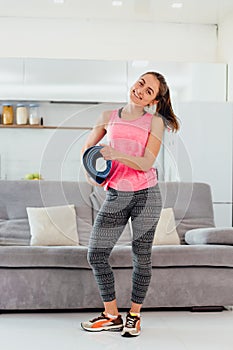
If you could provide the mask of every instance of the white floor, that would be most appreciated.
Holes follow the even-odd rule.
[[[144,311],[142,314],[142,332],[140,336],[135,338],[125,338],[121,337],[120,333],[108,332],[92,333],[83,331],[80,327],[80,322],[95,317],[97,313],[89,312],[61,313],[36,313],[0,314],[0,350],[54,350],[86,350],[98,349],[111,350],[122,350],[126,349],[141,350],[147,349],[164,350],[233,350],[233,311],[192,313],[188,311]]]

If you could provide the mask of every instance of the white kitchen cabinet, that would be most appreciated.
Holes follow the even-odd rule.
[[[24,82],[24,63],[23,59],[19,58],[0,58],[0,100],[5,100],[20,99],[24,98],[23,86]]]
[[[188,63],[190,79],[191,83],[183,90],[180,100],[187,101],[220,102],[225,102],[227,99],[227,65],[224,63]]]
[[[233,104],[229,103],[223,103],[194,102],[190,103],[179,103],[178,114],[181,121],[181,128],[178,137],[178,149],[177,166],[180,176],[180,181],[205,182],[210,184],[214,203],[216,203],[215,208],[216,216],[219,222],[225,223],[227,227],[232,220],[232,212],[229,218],[229,213],[232,203],[232,130]]]
[[[232,203],[215,203],[213,204],[215,223],[216,227],[231,227],[232,225],[232,210],[233,208]]]
[[[127,74],[127,64],[123,61],[101,61],[95,60],[57,59],[25,59],[25,75],[24,79],[25,85],[25,97],[29,99],[49,100],[60,101],[101,102],[124,102],[127,98]]]
[[[228,87],[227,91],[228,93],[227,95],[227,99],[229,102],[233,102],[233,63],[229,63],[231,64],[228,64]]]
[[[178,101],[205,101],[222,102],[226,100],[227,92],[227,66],[223,63],[194,63],[172,62],[130,61],[115,61],[67,59],[21,58],[4,58],[0,60],[0,100],[16,100],[65,101],[92,102],[126,102],[128,98],[128,92],[130,87],[141,74],[150,71],[158,71],[164,75],[170,88],[173,105]]]
[[[178,147],[177,138],[177,134],[175,133],[169,132],[165,130],[163,139],[164,159],[164,167],[163,171],[164,175],[164,181],[179,181],[180,179],[180,174],[177,165],[177,145]]]
[[[105,61],[89,60],[67,59],[47,59],[13,58],[0,59],[0,100],[15,100],[64,101],[89,102],[125,102],[127,99],[127,61]]]

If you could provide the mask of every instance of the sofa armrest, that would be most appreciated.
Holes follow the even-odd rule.
[[[233,245],[233,228],[229,227],[211,227],[209,228],[205,228],[193,229],[186,232],[185,237],[185,242],[190,245],[201,244],[212,244],[229,245]]]

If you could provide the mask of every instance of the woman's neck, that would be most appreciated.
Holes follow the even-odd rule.
[[[141,116],[145,113],[144,108],[143,106],[138,105],[129,103],[123,107],[122,113],[126,116],[130,116],[132,118],[136,118]]]

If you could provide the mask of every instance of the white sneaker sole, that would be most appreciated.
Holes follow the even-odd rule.
[[[139,335],[140,335],[140,331],[135,330],[137,329],[133,329],[127,328],[125,327],[122,332],[121,335],[121,336],[126,337],[135,337]]]

